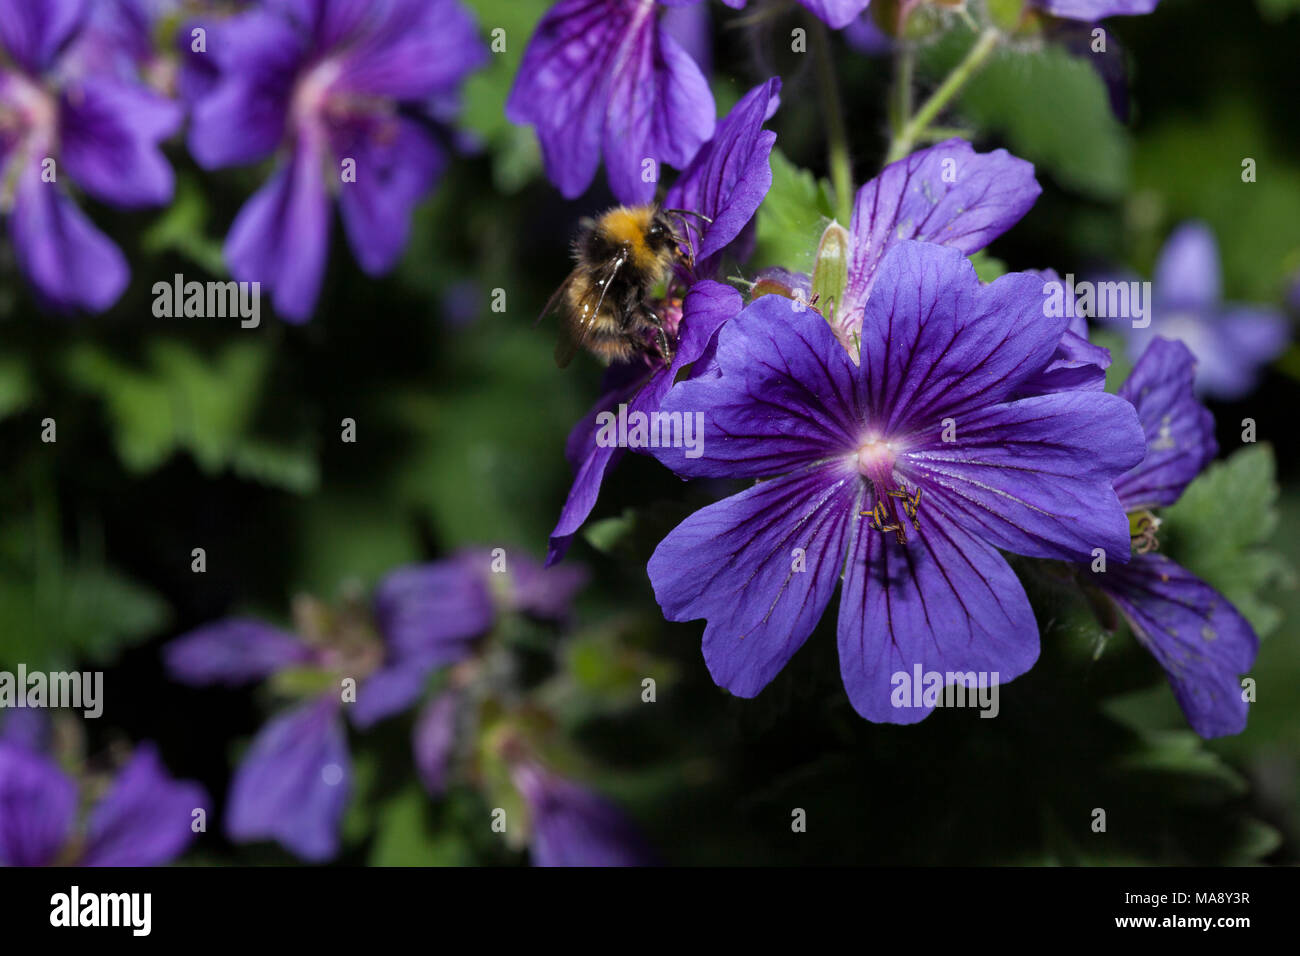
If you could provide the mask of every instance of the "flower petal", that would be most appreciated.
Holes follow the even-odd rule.
[[[233,276],[240,281],[257,281],[271,290],[276,311],[288,321],[301,322],[309,319],[319,295],[329,244],[331,212],[318,151],[310,143],[298,143],[288,163],[279,167],[270,180],[247,201],[236,217],[225,243],[225,256]]]
[[[236,686],[262,680],[281,670],[310,662],[314,656],[313,650],[295,635],[272,627],[254,619],[228,619],[201,627],[170,642],[163,649],[165,666],[171,679],[193,686],[216,684]]]
[[[1067,318],[1045,315],[1041,279],[1029,273],[1010,273],[983,287],[969,261],[959,251],[926,242],[905,241],[895,245],[879,266],[872,297],[867,302],[861,326],[861,373],[866,397],[866,420],[895,440],[917,431],[927,438],[938,435],[942,418],[951,417],[959,421],[966,412],[1003,400],[1049,364],[1067,327]]]
[[[711,219],[713,223],[702,226],[692,216],[683,218],[696,259],[696,275],[713,276],[719,263],[715,257],[739,236],[752,219],[771,187],[770,155],[777,134],[762,129],[763,123],[772,116],[779,103],[780,78],[773,78],[749,91],[720,123],[713,137],[697,154],[667,194],[663,206],[698,213]]]
[[[715,131],[715,107],[708,83],[696,63],[665,27],[655,22],[654,4],[633,5],[631,32],[613,67],[603,135],[604,158],[611,191],[623,203],[649,203],[654,197],[658,176],[646,180],[646,160],[654,160],[657,174],[665,164],[680,168],[686,166]],[[638,26],[644,16],[649,25]]]
[[[372,276],[382,275],[398,263],[409,237],[411,214],[415,206],[433,187],[445,168],[445,157],[429,133],[410,119],[397,118],[376,123],[335,125],[332,137],[336,155],[356,161],[356,181],[341,184],[339,203],[344,226],[352,250],[363,270]]]
[[[1156,7],[1160,0],[1036,0],[1036,4],[1054,16],[1093,22],[1102,18],[1117,15],[1137,15],[1151,13]]]
[[[694,513],[659,543],[646,568],[665,617],[674,621],[708,619],[702,645],[706,662],[716,684],[741,697],[754,697],[775,677],[811,633],[831,598],[843,566],[850,524],[855,518],[862,484],[855,471],[839,463],[814,467],[765,482]]]
[[[87,0],[0,0],[0,46],[29,73],[39,74],[45,71],[82,26],[89,10]]]
[[[453,689],[438,695],[423,708],[417,720],[412,741],[415,764],[421,780],[427,791],[434,796],[441,796],[446,789],[449,764],[455,750],[457,725],[456,720],[462,695]]]
[[[173,779],[163,765],[155,748],[148,743],[136,748],[131,760],[117,776],[108,792],[93,808],[88,819],[87,846],[80,864],[87,866],[141,867],[164,865],[179,856],[193,839],[193,812],[197,809],[210,810],[207,796],[199,785]]]
[[[450,559],[432,563],[402,567],[386,575],[377,585],[374,598],[375,619],[393,658],[445,664],[462,659],[469,651],[469,643],[487,633],[493,625],[495,617],[486,568],[478,568],[463,560]]]
[[[183,115],[177,105],[142,86],[102,75],[64,92],[60,107],[60,158],[77,185],[99,200],[124,208],[160,205],[170,201],[173,189],[173,172],[158,144],[178,129]]]
[[[854,410],[863,407],[858,371],[825,320],[817,312],[779,295],[764,295],[724,325],[718,335],[713,370],[720,373],[676,384],[661,404],[664,414],[704,415],[703,454],[692,459],[685,448],[654,448],[655,457],[680,475],[696,477],[765,477],[836,455],[848,456],[856,447],[860,426]]]
[[[256,9],[209,26],[211,51],[204,59],[219,68],[215,84],[201,83],[206,91],[193,106],[188,137],[189,150],[201,167],[208,169],[256,163],[270,156],[284,140],[295,81],[308,52],[302,36],[284,18]]]
[[[1032,557],[1086,561],[1099,546],[1115,561],[1126,561],[1130,548],[1129,522],[1111,483],[1143,458],[1145,443],[1136,413],[1128,402],[1111,394],[1085,391],[1056,393],[973,410],[953,419],[954,441],[943,441],[944,427],[936,420],[932,440],[899,456],[897,470],[924,489],[920,523],[924,526],[927,514],[940,513],[999,548]]]
[[[630,820],[614,805],[594,792],[540,768],[524,766],[513,771],[514,782],[528,803],[532,828],[532,863],[536,866],[582,866],[597,867],[650,865],[654,857]]]
[[[1189,309],[1196,310],[1214,306],[1220,301],[1221,291],[1220,262],[1214,234],[1204,223],[1191,222],[1182,225],[1171,234],[1161,251],[1154,271],[1154,294],[1158,298],[1162,311]]]
[[[1115,489],[1126,510],[1170,505],[1178,499],[1186,487],[1217,454],[1213,416],[1195,397],[1196,359],[1184,344],[1155,337],[1138,361],[1118,394],[1135,406],[1145,434],[1148,453],[1142,462],[1115,482]]]
[[[129,269],[121,250],[95,226],[57,184],[42,182],[40,165],[33,163],[20,173],[10,218],[10,227],[17,265],[32,284],[40,300],[58,311],[87,310],[101,313],[118,300],[129,282]]]
[[[897,543],[892,535],[871,531],[866,518],[855,521],[840,605],[838,639],[841,671],[846,691],[856,711],[870,721],[908,724],[922,720],[933,708],[909,693],[918,668],[922,674],[983,674],[987,683],[1002,684],[1028,671],[1039,653],[1037,622],[1020,581],[994,548],[941,515],[922,519],[920,531],[910,532],[905,546]],[[907,687],[894,675],[906,675]]]
[[[863,12],[872,0],[799,0],[803,5],[833,29],[840,29],[846,26]]]
[[[351,769],[343,725],[338,719],[338,704],[330,695],[301,705],[272,719],[261,729],[237,770],[231,786],[227,816],[227,833],[238,843],[273,838],[301,858],[315,862],[328,860],[338,852],[340,822],[351,791]]]
[[[1259,640],[1246,620],[1221,593],[1161,554],[1136,555],[1128,565],[1109,567],[1104,574],[1095,574],[1092,579],[1117,602],[1139,640],[1165,669],[1176,697],[1194,731],[1206,738],[1235,734],[1245,729],[1248,709],[1238,677],[1254,664]]]
[[[0,866],[44,866],[53,864],[70,838],[77,807],[77,789],[75,783],[49,758],[16,743],[0,740]]]
[[[913,239],[943,244],[968,254],[981,249],[1016,223],[1032,206],[1041,190],[1035,179],[1032,165],[1001,150],[980,154],[962,139],[950,139],[887,166],[880,175],[859,189],[851,226],[854,244],[848,284],[841,306],[841,322],[856,324],[856,315],[866,302],[879,265],[896,242]]]

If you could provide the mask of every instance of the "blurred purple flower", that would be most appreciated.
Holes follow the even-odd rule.
[[[844,28],[867,9],[872,0],[798,0],[802,5],[833,29]],[[746,0],[723,0],[727,5],[737,9],[743,9],[746,5]]]
[[[164,648],[165,665],[172,679],[193,686],[236,686],[270,679],[285,672],[305,670],[333,677],[326,689],[271,719],[258,733],[232,781],[226,831],[238,842],[272,838],[303,859],[322,862],[338,854],[339,826],[351,790],[351,770],[343,712],[359,730],[411,708],[424,693],[431,673],[471,657],[477,641],[491,630],[501,609],[559,621],[568,614],[570,601],[586,576],[579,568],[545,572],[524,556],[511,554],[502,596],[494,595],[490,552],[468,552],[440,562],[399,568],[378,583],[371,609],[377,636],[357,627],[304,637],[250,619],[232,619],[207,625],[174,640]],[[428,731],[422,719],[416,726],[415,751],[422,778],[431,772],[425,763]],[[357,681],[355,701],[344,704],[339,682],[346,677]]]
[[[90,5],[84,0],[0,0],[0,212],[7,214],[17,262],[42,304],[55,311],[104,311],[118,299],[129,281],[129,268],[119,248],[79,210],[66,189],[70,182],[97,200],[124,209],[163,205],[171,199],[174,174],[158,146],[180,126],[181,110],[120,70],[99,72],[98,64],[112,62],[117,38],[108,33],[87,34]]]
[[[239,212],[225,243],[225,255],[233,276],[242,281],[260,281],[271,290],[277,312],[298,323],[309,319],[320,292],[331,230],[331,196],[338,199],[345,232],[358,263],[367,274],[378,275],[393,269],[406,246],[412,209],[432,189],[446,162],[433,128],[446,100],[487,56],[473,20],[457,0],[269,0],[263,6],[210,25],[207,47],[217,74],[212,83],[190,81],[197,90],[189,136],[189,149],[204,169],[251,164],[280,153],[275,173]]]
[[[136,867],[164,865],[179,856],[193,839],[193,810],[207,808],[207,797],[199,785],[172,779],[151,744],[140,744],[107,791],[91,808],[83,823],[79,825],[79,784],[43,752],[6,738],[0,741],[0,865],[15,866],[75,865]]]
[[[531,856],[533,865],[545,867],[601,867],[654,865],[655,858],[643,838],[628,818],[614,805],[599,795],[532,762],[516,763],[511,772],[514,784],[524,798],[529,810],[531,827]]]
[[[929,707],[891,707],[891,675],[914,672],[985,672],[1001,683],[1028,671],[1038,656],[1038,628],[1024,590],[998,549],[1036,557],[1085,558],[1099,545],[1117,554],[1128,547],[1128,523],[1110,483],[1141,459],[1144,448],[1136,414],[1126,401],[1092,388],[1019,398],[1019,388],[1054,360],[1067,320],[1044,316],[1041,277],[1014,273],[983,287],[962,252],[927,242],[899,241],[873,266],[874,288],[862,311],[860,367],[818,313],[778,295],[763,296],[723,326],[717,341],[715,375],[676,384],[661,405],[665,413],[704,411],[703,456],[690,460],[681,449],[656,449],[659,460],[685,477],[769,479],[694,514],[661,541],[647,567],[657,598],[669,620],[708,619],[702,649],[714,681],[739,696],[754,697],[782,668],[816,626],[843,574],[839,622],[840,665],[846,689],[857,712],[872,721],[910,723],[924,718]]]
[[[1173,692],[1193,729],[1206,738],[1240,733],[1246,726],[1248,705],[1242,698],[1238,677],[1253,665],[1259,644],[1252,627],[1222,594],[1166,557],[1148,549],[1144,541],[1128,563],[1095,573],[1088,564],[1079,567],[1079,576],[1112,598],[1130,624],[1135,637],[1165,669]],[[1155,530],[1159,522],[1148,510],[1173,504],[1217,453],[1212,415],[1194,397],[1195,359],[1184,344],[1155,337],[1140,358],[1118,394],[1135,405],[1146,436],[1146,459],[1115,481],[1115,490],[1135,525]]]
[[[566,456],[576,476],[548,546],[547,566],[563,558],[573,537],[594,508],[605,475],[626,449],[598,443],[598,417],[627,403],[629,413],[653,414],[677,375],[702,357],[721,321],[739,312],[739,296],[731,289],[711,281],[726,249],[745,242],[745,232],[771,186],[770,156],[776,135],[762,128],[778,106],[781,81],[775,77],[749,91],[718,126],[716,134],[701,150],[666,195],[664,206],[698,213],[713,221],[702,227],[685,216],[691,246],[697,256],[679,318],[664,317],[677,339],[672,365],[651,365],[642,360],[610,367],[606,375],[600,400],[572,430],[566,444]]]
[[[1139,15],[1153,12],[1160,0],[1031,0],[1032,4],[1057,17],[1091,22],[1107,17],[1119,15]]]
[[[1140,355],[1156,336],[1183,341],[1196,358],[1196,387],[1199,393],[1225,401],[1246,397],[1258,384],[1261,367],[1280,355],[1290,341],[1289,323],[1279,309],[1222,303],[1218,249],[1212,232],[1204,223],[1190,222],[1177,228],[1167,241],[1156,264],[1152,294],[1151,320],[1147,328],[1133,328],[1131,321],[1119,321],[1115,326],[1126,336],[1131,354]]]
[[[715,105],[702,70],[659,18],[662,7],[692,5],[696,0],[559,0],[541,20],[526,50],[505,108],[510,122],[535,126],[548,176],[567,199],[581,195],[591,183],[603,153],[610,189],[621,202],[638,205],[652,200],[663,164],[682,169],[715,130]]]

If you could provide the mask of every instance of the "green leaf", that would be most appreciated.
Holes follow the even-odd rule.
[[[757,213],[757,248],[751,264],[755,268],[774,266],[811,273],[819,241],[828,220],[833,217],[829,183],[815,179],[811,172],[796,167],[777,148],[771,154],[773,184]]]
[[[25,408],[31,400],[34,390],[34,386],[29,372],[23,361],[15,357],[0,358],[0,420]]]
[[[84,342],[72,348],[65,363],[66,374],[75,385],[102,398],[106,404],[118,454],[127,469],[141,474],[162,466],[176,451],[189,451],[202,470],[211,475],[229,468],[246,477],[298,492],[311,491],[318,483],[316,458],[304,441],[281,445],[253,433],[259,401],[270,369],[271,353],[265,340],[252,339],[230,343],[210,361],[189,345],[170,340],[155,341],[148,347],[146,368],[128,365],[97,345]]]
[[[1087,59],[1069,54],[1059,46],[1047,45],[1035,50],[1002,49],[968,84],[957,102],[957,111],[977,128],[1002,134],[1012,152],[1048,169],[1060,183],[1093,197],[1112,198],[1122,194],[1128,183],[1131,144],[1126,130],[1114,116],[1103,81]],[[938,77],[954,64],[971,41],[971,36],[954,31],[925,57],[928,72]]]
[[[202,187],[193,177],[181,176],[177,182],[175,198],[168,208],[143,237],[142,246],[145,252],[154,255],[172,252],[190,260],[212,275],[223,276],[227,274],[221,239],[209,236],[206,230],[207,206]]]
[[[1263,546],[1273,534],[1278,520],[1276,504],[1278,493],[1272,449],[1267,443],[1242,448],[1225,461],[1217,462],[1188,487],[1178,502],[1162,511],[1161,548],[1168,551],[1180,563],[1218,589],[1245,615],[1261,636],[1276,628],[1281,615],[1264,596],[1288,579],[1289,567],[1280,554]]]

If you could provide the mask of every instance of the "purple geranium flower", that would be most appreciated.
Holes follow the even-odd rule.
[[[1222,303],[1219,257],[1213,233],[1205,224],[1193,222],[1180,226],[1167,241],[1157,261],[1153,286],[1152,319],[1146,328],[1133,328],[1130,321],[1116,325],[1127,337],[1132,354],[1140,354],[1157,335],[1183,341],[1197,359],[1196,387],[1202,394],[1225,400],[1239,399],[1251,392],[1259,381],[1261,367],[1279,355],[1290,341],[1289,325],[1279,309]]]
[[[1136,638],[1164,667],[1176,698],[1195,732],[1206,738],[1238,733],[1246,726],[1248,705],[1243,699],[1237,677],[1253,665],[1259,642],[1251,626],[1222,594],[1154,549],[1159,521],[1149,509],[1171,505],[1217,453],[1212,416],[1194,397],[1195,359],[1184,344],[1156,337],[1149,345],[1118,394],[1135,405],[1146,435],[1147,457],[1114,483],[1123,507],[1131,513],[1137,552],[1127,564],[1093,572],[1090,565],[1079,568],[1080,577],[1112,599],[1128,621]]]
[[[207,807],[207,797],[199,785],[172,779],[151,744],[141,744],[83,820],[79,815],[80,784],[45,753],[7,737],[0,740],[0,865],[15,866],[77,865],[82,866],[159,866],[178,858],[193,838],[193,812]]]
[[[200,165],[209,169],[253,163],[282,152],[275,173],[238,214],[224,248],[232,274],[241,281],[260,281],[271,289],[277,311],[291,321],[305,321],[314,310],[323,276],[331,226],[331,197],[337,197],[346,234],[359,264],[371,276],[392,270],[406,245],[412,208],[431,190],[446,164],[431,126],[466,75],[487,58],[472,18],[456,0],[277,0],[209,26],[208,55],[219,73],[214,82],[193,84],[202,92],[194,106],[188,146]]]
[[[173,678],[185,684],[237,686],[306,671],[323,677],[314,686],[329,687],[269,721],[257,735],[232,782],[226,829],[234,840],[274,839],[305,860],[326,860],[337,854],[340,822],[350,794],[351,774],[343,711],[360,730],[410,708],[423,693],[432,671],[467,659],[496,622],[500,600],[504,609],[548,619],[562,619],[584,575],[579,569],[545,572],[522,556],[511,556],[504,594],[494,595],[490,553],[472,552],[431,564],[399,568],[377,586],[370,621],[362,614],[329,614],[307,605],[297,635],[254,620],[233,619],[208,625],[175,640],[165,648],[166,667]],[[423,779],[429,780],[428,731],[423,716],[416,728],[415,751]],[[355,696],[345,704],[340,682],[347,677],[357,682]]]
[[[898,673],[985,673],[993,684],[1023,674],[1038,657],[1038,629],[1024,590],[998,549],[1035,557],[1087,558],[1096,547],[1127,555],[1128,524],[1111,482],[1141,459],[1144,447],[1135,412],[1125,400],[1093,389],[1021,397],[1023,386],[1054,360],[1067,320],[1044,316],[1041,276],[1011,273],[984,287],[961,252],[929,243],[901,240],[878,263],[860,323],[861,365],[857,365],[821,315],[779,295],[763,296],[721,328],[713,376],[676,384],[661,406],[666,414],[702,411],[706,420],[702,457],[688,459],[680,449],[657,449],[658,458],[683,476],[769,479],[692,515],[659,544],[647,567],[657,598],[669,620],[708,619],[702,649],[715,681],[739,696],[753,697],[781,670],[819,621],[841,576],[844,583],[839,616],[839,663],[854,709],[873,721],[908,723],[923,719],[929,708],[891,706],[891,684]]]
[[[129,279],[129,268],[120,250],[82,213],[67,191],[71,183],[95,199],[126,210],[168,203],[173,191],[173,173],[158,144],[176,131],[182,118],[179,108],[121,71],[98,72],[95,65],[112,61],[113,49],[101,49],[102,56],[89,56],[87,43],[103,46],[115,42],[112,35],[100,33],[87,37],[89,3],[84,0],[0,0],[0,212],[8,213],[17,264],[32,285],[39,300],[55,311],[105,310],[119,298]]]
[[[545,867],[596,867],[653,865],[655,858],[638,831],[621,811],[606,799],[590,790],[551,772],[535,762],[523,760],[512,767],[511,774],[515,786],[524,798],[530,814],[532,864]]]
[[[848,25],[868,8],[871,0],[798,0],[802,5],[833,29],[839,29]],[[729,6],[742,10],[746,5],[746,0],[722,0]]]
[[[746,229],[771,186],[770,154],[775,142],[775,134],[762,128],[778,106],[781,81],[775,77],[749,91],[719,125],[715,136],[698,154],[666,196],[664,206],[699,213],[712,221],[704,226],[688,221],[689,243],[697,258],[693,269],[683,278],[689,288],[678,314],[666,308],[665,325],[674,331],[676,343],[672,365],[650,364],[643,360],[612,366],[606,376],[600,401],[570,433],[565,453],[576,474],[558,523],[551,534],[546,564],[558,562],[595,505],[604,476],[625,450],[598,441],[598,420],[625,404],[629,413],[652,414],[678,374],[700,359],[722,320],[738,311],[736,292],[707,280],[714,275],[725,250],[745,241]]]

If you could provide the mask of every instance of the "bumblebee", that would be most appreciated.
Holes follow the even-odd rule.
[[[554,354],[558,367],[566,367],[579,349],[585,348],[606,362],[627,361],[639,352],[658,352],[665,362],[672,362],[673,346],[659,314],[649,301],[655,288],[670,278],[677,263],[693,266],[688,239],[677,230],[673,217],[692,214],[647,205],[615,207],[595,219],[584,219],[573,247],[575,267],[547,304],[541,317],[556,311],[562,316],[561,337]]]

